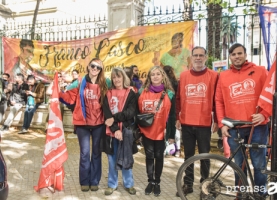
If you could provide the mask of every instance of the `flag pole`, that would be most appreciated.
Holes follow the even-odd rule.
[[[275,92],[273,96],[273,101],[272,120],[271,125],[272,133],[272,154],[271,167],[271,171],[273,172],[277,172],[277,111],[276,113],[277,105],[277,67],[277,61],[274,63],[276,63],[274,67],[276,68],[275,73]],[[277,193],[274,194],[270,196],[270,198],[272,200],[276,200],[277,198]],[[277,177],[274,177],[272,175],[270,181],[273,182],[277,182]],[[277,39],[276,41],[276,52],[277,54]],[[275,56],[275,60],[277,55],[276,53]],[[277,35],[276,36],[277,38]]]

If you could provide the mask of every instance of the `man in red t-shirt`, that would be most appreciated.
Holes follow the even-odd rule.
[[[217,124],[215,123],[213,128],[211,127],[213,119],[212,113],[214,110],[214,96],[218,77],[218,73],[207,68],[205,64],[207,60],[207,53],[205,48],[198,46],[192,49],[191,59],[192,69],[181,73],[176,98],[176,128],[182,131],[182,136],[184,148],[185,160],[195,155],[195,147],[197,142],[199,153],[209,153],[210,149],[211,132],[217,131]],[[184,178],[184,182],[183,191],[185,195],[193,192],[194,173],[193,170],[186,170],[186,174]],[[209,159],[201,164],[201,182],[208,177],[209,169]],[[178,192],[176,195],[179,196]]]
[[[217,86],[215,98],[216,104],[216,110],[219,126],[221,129],[223,137],[228,137],[228,143],[232,152],[232,154],[239,145],[234,139],[238,137],[235,129],[231,129],[227,126],[223,125],[221,121],[225,116],[233,119],[247,121],[252,121],[255,127],[254,129],[251,143],[266,144],[267,142],[268,130],[267,123],[269,114],[260,109],[256,114],[256,108],[258,100],[267,76],[267,72],[265,67],[257,66],[253,63],[247,61],[246,49],[243,45],[236,43],[229,48],[229,55],[231,63],[230,69],[220,73],[220,75]],[[250,149],[250,155],[254,170],[254,174],[255,188],[259,186],[259,194],[263,195],[264,191],[266,190],[265,185],[268,177],[260,171],[266,167],[266,149],[259,149]],[[243,128],[239,128],[240,135],[247,143],[251,128],[251,127],[247,127]],[[243,155],[240,150],[235,156],[235,163],[241,167],[243,162]],[[238,177],[236,176],[235,184],[238,185]]]

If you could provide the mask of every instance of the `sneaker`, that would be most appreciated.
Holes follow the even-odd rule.
[[[193,193],[193,189],[192,186],[191,186],[184,184],[183,187],[183,192],[185,196],[188,194]],[[176,191],[176,196],[179,197],[180,197],[179,193],[177,192]]]
[[[24,128],[19,132],[17,133],[20,134],[24,134],[28,132],[28,130]]]
[[[98,185],[96,185],[92,186],[94,185],[90,186],[91,191],[97,191],[99,189]]]
[[[89,191],[89,186],[87,185],[81,185],[81,191],[85,192]]]
[[[2,126],[0,129],[0,131],[4,131],[5,127],[6,126]]]
[[[118,188],[113,188],[107,187],[109,188],[105,189],[104,194],[107,195],[111,195],[113,192],[114,191]]]
[[[129,188],[125,188],[125,189],[129,194],[134,195],[136,194],[136,189],[133,187]]]
[[[161,192],[160,188],[160,184],[158,183],[157,182],[154,186],[154,196],[159,196]]]
[[[180,157],[181,152],[179,151],[181,150],[177,150],[175,154],[175,157]]]
[[[5,132],[9,132],[9,127],[7,126],[5,126],[3,131]]]
[[[145,189],[145,195],[147,195],[151,194],[154,188],[155,183],[153,182],[149,182],[146,188]]]

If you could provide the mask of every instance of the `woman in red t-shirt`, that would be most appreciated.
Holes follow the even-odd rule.
[[[156,113],[154,119],[153,124],[149,127],[140,127],[140,129],[143,134],[143,145],[145,150],[146,160],[146,169],[149,183],[145,190],[145,194],[148,195],[153,192],[155,196],[159,196],[161,192],[160,187],[160,178],[162,173],[164,158],[165,143],[164,136],[164,132],[170,109],[171,105],[171,100],[174,94],[173,89],[170,82],[163,69],[159,66],[153,66],[149,71],[143,88],[139,91],[140,95],[138,101],[139,112],[142,113],[148,113],[146,112]],[[156,108],[160,100],[161,96],[165,90],[166,94],[160,105],[159,110],[156,112]]]

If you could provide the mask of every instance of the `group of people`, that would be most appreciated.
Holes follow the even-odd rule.
[[[136,194],[132,169],[134,162],[133,154],[137,152],[133,138],[132,128],[136,122],[135,118],[138,113],[154,113],[154,121],[150,127],[139,127],[142,134],[142,142],[144,147],[147,179],[145,190],[146,195],[153,193],[156,197],[162,193],[160,185],[163,168],[166,143],[172,144],[176,142],[176,154],[180,154],[180,138],[175,141],[176,135],[182,135],[185,160],[195,155],[195,148],[197,143],[199,153],[210,153],[211,134],[220,127],[223,137],[228,138],[224,145],[225,151],[234,152],[238,145],[234,140],[237,136],[235,131],[220,123],[224,117],[253,122],[255,126],[252,141],[261,144],[266,144],[268,132],[267,122],[269,114],[261,109],[256,113],[257,102],[267,75],[266,69],[247,61],[246,47],[237,43],[230,47],[229,52],[231,65],[229,70],[218,73],[206,67],[207,53],[205,48],[197,46],[192,49],[190,59],[190,67],[182,72],[176,70],[171,66],[163,64],[150,68],[144,83],[139,79],[137,66],[133,66],[124,68],[116,67],[112,69],[110,78],[105,78],[103,62],[97,58],[92,59],[87,67],[87,74],[81,78],[77,70],[72,71],[73,80],[69,85],[64,84],[63,74],[59,72],[59,81],[61,108],[64,104],[72,110],[73,116],[74,131],[78,138],[80,150],[79,181],[82,191],[98,191],[102,172],[102,152],[107,153],[109,166],[108,175],[108,186],[105,190],[105,195],[110,195],[118,188],[118,170],[122,170],[122,175],[124,188],[132,195]],[[1,130],[8,130],[16,113],[25,105],[23,129],[18,133],[23,134],[27,132],[35,111],[44,99],[44,86],[40,83],[36,83],[34,75],[28,75],[26,85],[23,74],[17,73],[14,85],[9,84],[9,74],[2,74],[2,93],[0,105],[0,121],[9,103],[10,111]],[[250,150],[250,155],[254,169],[254,175],[255,185],[261,187],[266,184],[266,176],[259,171],[265,167],[265,149]],[[187,170],[184,179],[183,191],[185,195],[193,192],[194,172]],[[201,164],[201,182],[208,177],[209,169],[203,165],[209,166],[208,160]],[[181,49],[182,34],[177,34],[172,42],[173,46]],[[250,127],[240,128],[241,137],[246,139],[250,132]],[[243,161],[242,153],[238,153],[235,157],[235,163],[241,166]],[[176,74],[181,74],[177,81]],[[92,146],[89,144],[92,139]],[[168,54],[173,55],[173,51]],[[168,60],[165,56],[164,60]]]
[[[10,127],[18,111],[24,106],[26,107],[24,114],[23,125],[21,131],[17,133],[22,134],[27,133],[31,123],[34,114],[39,105],[44,101],[44,86],[41,82],[36,82],[34,75],[28,75],[26,82],[23,73],[17,73],[15,77],[15,83],[10,83],[9,81],[10,75],[7,73],[3,73],[1,81],[1,90],[0,113],[0,121],[2,121],[5,113],[9,105],[9,112],[7,115],[2,127],[1,126],[0,131],[9,131],[9,127]]]
[[[148,183],[145,189],[146,196],[152,193],[158,197],[161,193],[160,183],[163,169],[165,142],[174,142],[176,131],[182,132],[185,160],[195,155],[195,148],[197,143],[199,153],[210,153],[211,134],[220,128],[224,137],[228,137],[228,144],[225,144],[225,149],[229,148],[233,153],[238,144],[233,141],[237,136],[234,131],[220,122],[225,117],[254,122],[255,127],[252,141],[262,144],[266,144],[268,131],[266,123],[269,116],[265,111],[261,110],[256,114],[255,108],[267,74],[266,69],[247,61],[246,49],[243,45],[236,43],[229,50],[231,65],[230,70],[225,71],[220,74],[207,68],[205,64],[207,60],[207,52],[205,48],[198,46],[194,47],[191,52],[191,69],[181,72],[179,81],[176,79],[174,69],[170,66],[155,66],[150,69],[144,83],[140,82],[132,67],[123,69],[117,67],[112,69],[110,82],[104,77],[103,62],[97,58],[92,59],[87,68],[88,73],[78,82],[74,88],[59,93],[61,100],[70,105],[76,105],[73,114],[73,123],[76,128],[80,149],[79,179],[82,191],[97,191],[101,175],[101,144],[103,144],[103,151],[107,153],[109,165],[108,178],[108,186],[105,190],[105,195],[111,195],[118,186],[118,170],[122,170],[122,175],[124,188],[132,195],[136,193],[132,171],[133,163],[134,144],[131,126],[135,123],[136,113],[155,113],[153,124],[148,127],[139,127],[142,134],[142,141],[144,146],[147,178]],[[250,150],[250,155],[253,163],[255,184],[260,187],[266,185],[266,176],[259,171],[265,166],[265,150]],[[183,189],[185,195],[193,192],[194,171],[186,171]],[[208,177],[209,169],[203,166],[208,164],[208,160],[201,164],[201,182]],[[250,131],[250,127],[240,128],[242,138],[248,138]],[[241,167],[243,159],[240,153],[235,156],[235,162]],[[92,147],[90,147],[90,138],[92,138]],[[237,185],[239,180],[235,180]]]

